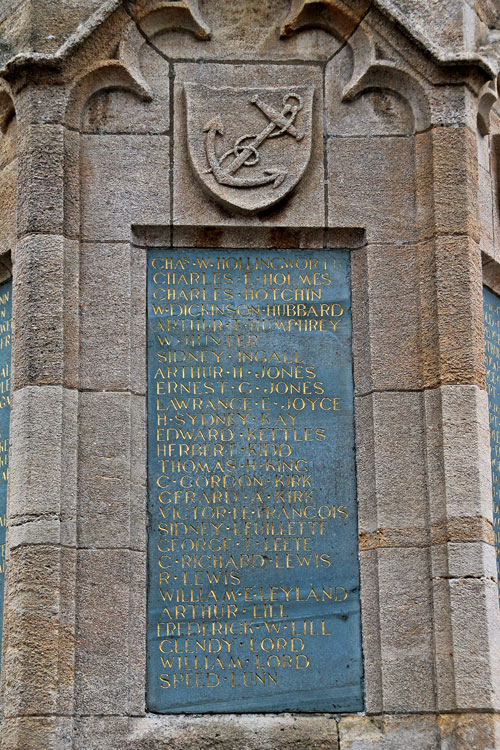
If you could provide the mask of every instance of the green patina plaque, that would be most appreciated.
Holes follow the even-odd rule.
[[[149,512],[148,549],[147,702],[149,711],[168,713],[294,711],[357,711],[363,709],[357,518],[354,447],[349,253],[343,251],[149,250],[148,255],[148,459]]]
[[[493,505],[493,525],[497,564],[497,576],[500,576],[500,298],[484,286],[483,291],[484,306],[485,362],[489,410]]]
[[[6,514],[9,464],[9,434],[11,405],[10,388],[11,348],[12,285],[12,281],[8,281],[0,284],[0,664],[3,627],[3,612],[5,573]]]

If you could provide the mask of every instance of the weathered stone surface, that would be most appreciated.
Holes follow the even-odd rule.
[[[433,584],[434,603],[437,692],[438,711],[461,710],[481,710],[486,711],[497,710],[500,702],[500,651],[498,647],[500,635],[500,618],[498,610],[498,596],[496,580],[462,578],[460,579],[438,580]]]
[[[477,152],[478,166],[483,168],[487,172],[489,173],[491,168],[491,141],[489,135],[481,135],[481,133],[478,133],[477,140]]]
[[[248,750],[302,750],[306,747],[311,750],[338,750],[336,719],[331,715],[318,715],[306,717],[302,715],[262,715],[256,714],[251,716],[239,715],[191,717],[188,721],[185,717],[170,717],[142,719],[136,719],[131,724],[129,743],[130,750],[161,750],[166,746],[172,746],[179,750],[190,750],[194,745],[201,750],[234,750],[239,747]]]
[[[159,3],[152,3],[148,0],[135,0],[129,11],[144,35],[163,27],[177,31],[187,30],[194,34],[198,40],[207,40],[211,34],[210,28],[205,22],[199,7],[199,0],[165,0]]]
[[[425,150],[428,142],[432,150],[432,161],[428,162],[427,173],[422,175],[418,185],[419,198],[427,199],[422,193],[432,193],[432,213],[429,217],[428,236],[435,231],[439,234],[467,234],[478,242],[479,234],[477,219],[477,146],[474,135],[468,127],[434,127],[429,133],[416,134],[416,148]],[[457,194],[457,185],[463,188]]]
[[[480,750],[497,750],[500,739],[500,721],[498,716],[485,714],[480,715],[472,713],[470,714],[448,715],[439,716],[439,727],[443,747],[455,750],[468,750],[472,748],[480,748]]]
[[[69,93],[71,84],[63,80],[53,69],[51,72],[41,69],[26,72],[13,82],[17,118],[24,128],[26,124],[39,125],[64,123]]]
[[[72,2],[55,8],[47,1],[33,8],[24,0],[3,0],[0,12],[4,42],[4,49],[0,61],[4,63],[18,53],[28,54],[34,52],[51,53],[64,47],[64,42],[72,37],[84,37],[119,5],[118,0],[84,0],[75,12]],[[473,5],[454,0],[445,9],[428,2],[411,1],[409,5],[399,0],[377,0],[377,4],[387,15],[396,19],[410,35],[439,58],[445,60],[468,60],[475,51],[472,40],[487,36],[488,27],[498,19],[486,0]],[[223,40],[232,41],[231,49],[254,51],[257,46],[276,40],[278,31],[277,27],[287,20],[293,21],[293,14],[288,20],[289,5],[282,0],[275,0],[264,7],[248,1],[248,11],[242,15],[231,14],[227,2],[201,0],[200,9],[202,20],[212,27],[215,42],[220,40],[215,33],[218,27],[224,29]],[[366,3],[362,1],[339,4],[356,20]],[[336,19],[335,4],[333,30],[342,28]],[[316,38],[311,38],[308,46],[315,46]],[[471,28],[476,27],[475,33],[466,33]],[[492,54],[489,59],[494,66],[495,58]],[[311,33],[305,30],[298,37]],[[133,11],[136,2],[130,4]],[[329,0],[327,6],[333,5]]]
[[[385,712],[403,712],[432,711],[435,707],[435,695],[432,687],[434,682],[433,631],[428,551],[420,548],[390,549],[380,548],[377,553],[378,563],[378,578],[383,706]]]
[[[383,712],[383,685],[381,643],[381,628],[379,606],[378,577],[378,562],[376,550],[365,550],[360,553],[360,573],[362,600],[362,625],[364,677],[365,683],[365,709],[368,714],[376,714]]]
[[[46,750],[68,750],[72,747],[73,721],[72,717],[47,717],[27,716],[20,718],[5,719],[2,728],[2,750],[18,750],[22,748],[26,750],[38,750],[42,747]]]
[[[342,40],[348,40],[363,18],[370,6],[369,0],[355,0],[347,3],[341,0],[334,3],[330,0],[293,0],[290,12],[281,27],[281,36],[290,36],[310,26],[317,26],[324,29]]]
[[[432,164],[433,155],[432,144],[432,128],[419,134],[415,139],[415,175],[414,175],[416,190],[416,214],[417,234],[420,241],[424,241],[433,236],[435,231],[434,222],[434,198],[432,188],[433,175]]]
[[[328,140],[329,197],[328,212],[328,225],[333,226],[366,228],[368,242],[412,243],[415,238],[415,227],[413,223],[416,209],[416,194],[412,166],[415,162],[413,139],[403,137],[367,138],[333,137]],[[405,164],[405,170],[398,169],[400,164]]]
[[[386,750],[407,750],[411,747],[420,750],[441,750],[441,746],[436,718],[432,716],[407,716],[367,717],[354,716],[341,718],[339,725],[339,737],[341,750]]]
[[[429,100],[431,122],[433,126],[451,126],[455,127],[466,126],[474,132],[477,126],[477,99],[474,92],[465,85],[458,82],[453,85],[446,85],[443,81],[441,86],[425,88],[425,93]]]
[[[76,526],[76,463],[77,441],[76,429],[77,409],[77,394],[73,391],[54,386],[50,387],[26,387],[14,393],[11,426],[11,440],[15,447],[11,454],[8,514],[10,524],[26,528],[14,531],[13,544],[20,543],[19,534],[36,535],[38,529],[44,528],[43,534],[50,534],[50,542],[68,545],[75,544]]]
[[[493,178],[492,189],[493,193],[492,208],[493,230],[495,242],[494,245],[494,253],[493,258],[498,262],[500,258],[498,239],[500,236],[500,205],[498,199],[498,186],[497,177],[500,164],[500,137],[497,135],[492,135],[489,140],[491,145],[490,150],[490,170]],[[500,126],[500,116],[496,116],[496,124],[492,132],[499,132]]]
[[[381,394],[371,394],[361,398],[357,397],[354,402],[355,412],[356,460],[358,503],[358,521],[360,529],[360,535],[367,531],[375,531],[378,527],[378,521],[376,497],[376,462],[375,447],[377,442],[374,429],[374,398],[379,398]]]
[[[482,313],[481,258],[478,245],[466,236],[437,237],[433,243],[419,243],[420,276],[420,319],[422,343],[423,386],[431,387],[441,384],[469,383],[485,387],[484,366],[484,351]]]
[[[140,255],[133,260],[129,243],[82,243],[80,250],[80,337],[79,382],[83,389],[124,390],[139,387],[138,378],[139,372],[145,372],[145,328],[144,311],[140,308],[138,283],[141,277],[134,272],[141,261]],[[108,279],[108,286],[103,290],[102,278]],[[145,390],[144,382],[141,391]],[[132,285],[136,287],[134,293]],[[131,322],[134,327],[132,333]]]
[[[130,603],[128,633],[128,699],[129,712],[130,716],[145,716],[146,674],[146,600],[144,593],[147,582],[146,553],[134,553],[130,562],[130,577],[129,581]],[[142,497],[139,507],[139,511],[142,517],[140,521],[141,527],[136,530],[137,535],[144,534],[146,524],[144,520],[145,503]],[[135,518],[133,509],[131,510],[132,523],[137,522]],[[131,533],[132,544],[134,542],[134,529]]]
[[[129,710],[129,692],[131,684],[138,676],[132,672],[127,656],[130,641],[141,638],[140,619],[131,608],[130,584],[134,567],[143,565],[143,555],[125,550],[102,550],[88,549],[78,551],[78,579],[76,599],[77,621],[76,631],[77,643],[75,662],[75,691],[76,713],[81,714],[126,714]],[[111,599],[114,607],[108,606]]]
[[[77,244],[58,235],[47,235],[31,234],[23,237],[17,242],[13,288],[13,328],[16,344],[13,350],[13,389],[16,390],[26,385],[40,384],[61,384],[67,375],[73,385],[78,351],[78,330],[75,326],[77,288],[74,282]]]
[[[177,247],[257,247],[265,249],[272,248],[317,248],[322,246],[324,235],[323,229],[280,226],[271,227],[249,225],[251,226],[181,226],[173,228],[173,245]],[[161,237],[155,244],[165,247],[168,243]],[[349,243],[341,243],[338,247],[349,246]]]
[[[12,526],[9,530],[9,547],[11,551],[17,547],[33,544],[58,544],[61,540],[61,536],[65,542],[69,536],[72,542],[74,538],[74,522],[70,534],[65,527],[70,524],[63,524],[57,519],[49,519],[43,518],[31,520]]]
[[[2,32],[3,42],[0,62],[5,63],[10,58],[18,54],[29,54],[34,52],[50,54],[55,52],[77,28],[80,23],[85,23],[93,13],[106,3],[102,0],[80,0],[77,6],[73,3],[60,4],[56,6],[48,0],[33,5],[25,0],[3,0],[0,10],[0,19],[2,23]]]
[[[74,745],[72,749],[77,750],[101,750],[106,747],[106,743],[115,750],[130,750],[130,746],[128,736],[128,728],[130,720],[126,717],[110,716],[80,716],[75,719],[75,725],[73,741]]]
[[[500,289],[500,269],[499,264],[494,261],[484,258],[483,263],[482,269],[483,283],[489,288],[493,290]]]
[[[114,750],[156,750],[164,747],[165,740],[176,737],[179,750],[195,746],[208,750],[218,747],[222,750],[233,750],[237,747],[253,748],[295,748],[294,739],[305,744],[296,746],[317,750],[335,750],[339,747],[349,750],[406,750],[409,746],[423,750],[495,750],[498,737],[498,717],[490,715],[466,714],[444,715],[438,716],[360,716],[342,717],[337,725],[341,744],[337,745],[337,731],[331,718],[317,717],[306,720],[315,726],[313,732],[308,738],[302,734],[300,724],[305,717],[254,717],[246,722],[240,717],[207,717],[191,720],[192,729],[188,731],[186,720],[179,718],[145,720],[141,719],[132,720],[128,731],[127,721],[116,717],[94,718],[82,717],[76,721],[76,750],[100,750],[104,742],[112,741]],[[236,720],[243,730],[248,723],[241,746],[238,732],[231,736],[231,728]],[[276,741],[269,742],[266,729],[274,723],[279,734]],[[253,744],[252,739],[259,732],[261,744]],[[324,739],[318,741],[317,734],[324,734]],[[156,741],[150,736],[156,733]]]
[[[66,129],[64,139],[64,165],[65,169],[64,186],[64,199],[63,203],[64,211],[64,234],[66,238],[76,239],[80,239],[80,147],[80,134],[74,130]]]
[[[19,157],[18,180],[17,231],[20,236],[29,232],[62,233],[64,221],[63,213],[64,179],[64,129],[61,125],[53,124],[40,125],[35,124],[19,127],[18,138],[18,153]]]
[[[422,396],[418,393],[389,393],[376,393],[356,399],[357,464],[360,542],[361,548],[371,545],[368,538],[377,532],[377,546],[411,545],[424,544],[428,538],[428,512],[424,458],[425,445],[422,415]]]
[[[80,320],[79,384],[82,388],[110,390],[130,390],[136,393],[145,393],[146,386],[145,341],[146,323],[144,313],[144,304],[146,269],[146,251],[141,248],[133,248],[127,243],[82,243],[80,247]],[[106,295],[102,293],[102,278],[107,278],[111,281]]]
[[[29,17],[29,3],[25,0],[3,0],[0,10],[0,17],[2,25],[2,35],[4,50],[2,50],[2,62],[6,62],[10,57],[14,56],[19,48],[27,42],[26,37],[28,32],[27,25]]]
[[[233,750],[241,748],[247,750],[302,750],[307,747],[313,750],[339,750],[336,719],[332,716],[320,715],[306,717],[298,715],[267,715],[257,714],[252,716],[238,715],[192,717],[188,720],[181,716],[134,718],[128,721],[115,717],[81,717],[76,720],[75,750],[101,750],[104,742],[111,742],[114,750],[162,750],[169,745],[179,750],[190,750],[194,746],[203,750]]]
[[[472,713],[431,716],[343,717],[339,723],[340,748],[348,750],[407,750],[410,746],[421,750],[480,750],[493,750],[497,748],[499,725],[498,717],[486,714],[481,715]]]
[[[417,39],[425,40],[434,54],[444,60],[452,60],[463,54],[471,54],[471,41],[474,37],[473,32],[469,38],[465,33],[465,29],[473,30],[476,23],[478,27],[477,34],[485,31],[485,27],[471,6],[461,0],[452,0],[445,6],[432,6],[432,12],[429,5],[416,0],[383,0],[379,5],[410,29]]]
[[[11,162],[17,157],[17,117],[12,113],[8,113],[2,112],[2,130],[0,138],[0,171],[4,169]],[[10,109],[10,98],[9,101],[8,99]]]
[[[86,547],[99,548],[126,548],[130,546],[143,549],[145,539],[145,497],[144,488],[146,443],[144,417],[144,403],[141,397],[123,393],[89,392],[79,394],[79,461],[78,476],[79,498],[78,518],[79,544]]]
[[[312,115],[315,87],[311,85],[287,85],[268,87],[228,87],[218,88],[195,82],[184,82],[186,116],[186,146],[193,174],[201,188],[226,210],[247,214],[256,214],[275,206],[291,193],[300,181],[309,164],[312,146]],[[241,136],[241,120],[245,120],[247,135]],[[231,112],[227,111],[230,102]],[[219,113],[226,112],[224,117]]]
[[[130,345],[131,349],[130,360],[130,383],[132,392],[139,394],[146,394],[146,322],[144,312],[144,306],[146,283],[146,253],[144,249],[131,246],[131,257],[130,263],[131,281],[130,295],[131,299],[130,328]]]
[[[411,246],[394,245],[372,245],[354,250],[351,254],[351,270],[353,294],[353,342],[355,386],[358,396],[374,390],[419,389],[422,385],[420,315],[419,262],[417,249]]]
[[[4,615],[4,640],[2,674],[4,689],[4,713],[6,717],[27,716],[41,716],[49,714],[69,714],[72,708],[74,668],[74,611],[76,550],[52,545],[35,544],[12,550],[9,557]],[[33,679],[33,654],[36,654],[36,669],[37,679]]]
[[[438,389],[427,390],[424,395],[427,453],[426,461],[430,504],[430,521],[432,525],[446,524],[449,528],[453,528],[454,522],[463,519],[469,524],[476,518],[485,518],[490,524],[492,517],[491,488],[491,476],[487,397],[485,392],[474,386],[444,386]],[[482,541],[479,536],[474,541]]]
[[[169,137],[160,135],[87,135],[82,138],[81,185],[82,239],[89,241],[129,241],[131,237],[131,225],[135,223],[144,224],[168,224],[170,212],[169,203]]]
[[[444,544],[434,545],[431,550],[432,560],[432,572],[433,578],[475,578],[480,579],[485,578],[493,582],[496,578],[496,559],[494,546],[485,542],[451,542]]]
[[[479,244],[481,251],[485,253],[490,257],[495,257],[496,254],[493,221],[493,202],[494,198],[492,180],[490,172],[479,164],[478,169],[478,206],[479,216],[480,238]]]
[[[0,247],[3,252],[13,252],[15,247],[16,239],[16,220],[17,180],[17,160],[13,160],[4,165],[0,172]]]
[[[439,543],[451,541],[446,547],[439,547],[433,552],[434,598],[438,710],[489,709],[496,705],[498,698],[497,672],[499,618],[495,580],[491,578],[493,565],[490,552],[480,541],[492,544],[491,521],[491,477],[486,393],[472,386],[450,386],[426,392],[424,396],[427,439],[427,468],[430,505],[429,515],[433,540]],[[479,631],[481,646],[477,646]]]
[[[204,38],[201,45],[193,32],[179,27],[181,19],[153,13],[140,21],[142,30],[159,50],[169,58],[196,59],[212,58],[246,59],[251,60],[268,58],[290,60],[326,60],[340,47],[340,40],[318,28],[309,28],[289,38],[283,38],[278,42],[280,24],[284,22],[290,7],[288,0],[269,0],[264,4],[258,0],[249,0],[237,6],[230,0],[207,1],[201,0],[200,7],[203,20],[210,29],[210,39]],[[171,32],[176,19],[178,28]]]

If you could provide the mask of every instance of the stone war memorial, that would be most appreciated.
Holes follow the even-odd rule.
[[[500,1],[481,0],[0,0],[0,750],[500,750],[500,102]]]

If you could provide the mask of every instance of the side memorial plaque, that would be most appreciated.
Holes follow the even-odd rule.
[[[12,302],[12,280],[0,284],[0,664],[1,658],[3,627],[3,612],[5,577],[6,518],[9,462],[9,436],[11,407],[10,384],[11,350],[12,339],[11,334]]]
[[[148,570],[147,703],[149,711],[165,713],[296,711],[357,711],[363,709],[357,523],[354,447],[349,253],[343,251],[151,250],[148,254]]]
[[[500,581],[500,297],[485,287],[483,288],[484,312],[485,353],[486,384],[488,395],[490,436],[493,508],[493,527],[497,566],[497,576]]]

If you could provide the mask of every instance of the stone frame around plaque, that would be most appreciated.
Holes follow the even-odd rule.
[[[328,236],[325,230],[318,230],[313,228],[298,230],[292,233],[286,228],[273,230],[273,249],[279,252],[285,252],[294,241],[300,249],[311,251],[317,249],[321,251],[341,249],[347,251],[352,259],[357,251],[362,251],[365,244],[364,231],[360,229],[340,230],[330,230]],[[145,270],[148,253],[152,253],[158,248],[173,249],[174,244],[180,250],[190,246],[193,235],[193,228],[189,226],[166,227],[143,225],[133,225],[132,230],[131,250],[135,258],[134,263],[137,268],[141,268],[141,283],[134,288],[136,303],[142,307],[141,290],[146,290],[146,281]],[[233,226],[223,230],[207,227],[204,233],[208,252],[233,248],[235,252],[250,248],[265,252],[269,247],[269,232],[264,228],[253,230],[250,237],[246,226]],[[363,273],[362,265],[355,263],[356,283],[351,273],[351,288],[353,283],[359,284]],[[351,306],[358,305],[356,313],[359,317],[361,300],[351,295]],[[137,319],[137,324],[142,328],[144,322]],[[355,409],[354,420],[359,418]],[[361,636],[364,637],[363,626],[361,626]],[[361,617],[363,618],[363,605],[361,605]],[[243,708],[241,713],[249,713]],[[355,357],[353,349],[353,367]],[[145,615],[143,611],[141,622]]]

